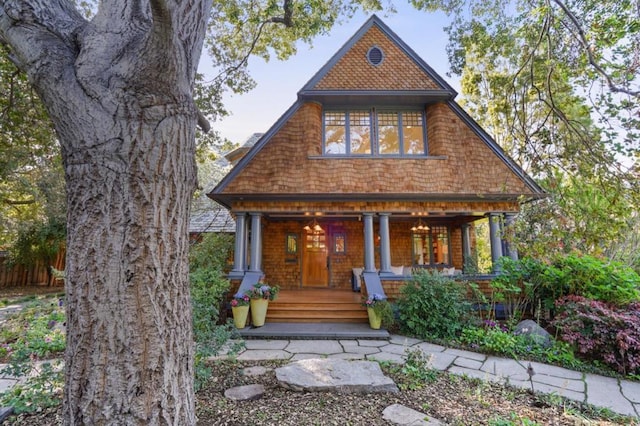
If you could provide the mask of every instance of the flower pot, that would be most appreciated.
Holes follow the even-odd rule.
[[[367,308],[368,317],[370,326],[373,329],[380,329],[382,320],[381,316],[377,314],[374,308]]]
[[[268,299],[252,299],[250,303],[251,307],[251,313],[252,325],[255,327],[259,327],[264,325],[269,301]]]
[[[246,324],[249,310],[249,306],[236,306],[232,307],[233,318],[236,328],[241,329],[246,327]]]

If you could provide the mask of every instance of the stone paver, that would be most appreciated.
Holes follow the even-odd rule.
[[[245,346],[247,350],[282,350],[286,348],[289,344],[289,340],[263,340],[258,339],[254,340],[245,340]]]
[[[483,363],[482,361],[475,360],[467,358],[459,357],[457,357],[454,361],[454,365],[461,367],[473,369],[478,370],[482,367]]]
[[[366,359],[368,360],[385,361],[394,363],[399,364],[405,364],[405,358],[397,354],[386,352],[379,352],[374,354],[366,355]]]
[[[389,343],[388,341],[378,340],[358,340],[359,345],[365,347],[379,347],[387,345]]]
[[[469,351],[457,349],[447,349],[443,352],[453,355],[470,359],[481,361],[485,361],[487,357],[486,355]]]
[[[498,376],[506,377],[510,380],[523,381],[528,381],[529,379],[526,369],[522,364],[515,360],[495,357],[493,356],[489,356],[480,369],[491,374]]]
[[[421,350],[426,353],[431,353],[444,352],[446,348],[443,346],[438,345],[424,342],[414,345],[414,347]]]
[[[577,401],[584,402],[585,398],[585,393],[578,391],[571,390],[564,387],[556,387],[548,384],[536,382],[534,380],[533,384],[535,392],[539,392],[547,394],[555,394]],[[530,389],[530,382],[527,388]]]
[[[486,381],[494,382],[499,383],[506,383],[506,378],[500,376],[496,376],[492,374],[478,370],[478,369],[460,367],[458,366],[452,366],[447,371],[454,374],[466,376],[472,378],[480,379]]]
[[[394,404],[385,408],[382,413],[383,415],[383,419],[395,425],[418,426],[437,426],[442,424],[438,419],[430,418],[425,414],[400,404]]]
[[[268,350],[247,350],[237,356],[237,359],[243,361],[271,360],[284,360],[292,358],[292,354],[281,350]]]
[[[530,364],[536,374],[544,374],[542,375],[561,377],[579,380],[583,379],[583,373],[556,366],[538,363],[539,362],[532,362],[524,361],[526,367]]]
[[[380,349],[383,353],[384,352],[396,354],[405,356],[407,352],[407,350],[410,350],[410,347],[402,345],[396,344],[387,344],[389,345],[381,346]]]
[[[346,353],[359,354],[365,355],[370,354],[378,353],[382,351],[381,350],[380,347],[370,347],[357,346],[353,347],[346,347],[345,350]]]
[[[290,363],[275,370],[278,381],[281,385],[296,391],[316,391],[337,390],[343,393],[400,392],[391,378],[384,375],[378,363],[369,361],[350,361],[335,359],[309,359]]]
[[[532,379],[534,383],[538,383],[552,386],[558,388],[571,390],[577,392],[585,392],[585,384],[583,380],[579,380],[540,374],[535,374]]]
[[[453,362],[457,357],[454,355],[442,352],[437,352],[439,353],[434,353],[430,354],[430,364],[431,368],[442,371],[447,370],[451,366]]]
[[[345,352],[341,344],[334,340],[292,340],[285,348],[286,351],[294,354],[299,353],[306,353],[325,354],[327,355]]]
[[[422,342],[421,340],[409,337],[407,337],[399,335],[391,335],[389,339],[389,343],[397,344],[407,346],[412,346]]]
[[[620,386],[617,379],[589,374],[585,374],[585,378],[587,393],[586,402],[598,406],[608,408],[618,413],[626,415],[638,416],[638,414],[630,401],[623,397]]]
[[[240,386],[228,389],[224,393],[225,397],[232,400],[237,401],[250,401],[255,400],[260,398],[264,395],[265,389],[263,385],[257,384],[250,385]]]
[[[624,396],[629,400],[636,404],[640,404],[640,383],[636,382],[632,382],[627,380],[621,380],[621,389]]]
[[[366,355],[364,354],[352,353],[340,353],[338,354],[333,354],[328,356],[328,358],[342,359],[347,360],[362,360],[366,359]]]

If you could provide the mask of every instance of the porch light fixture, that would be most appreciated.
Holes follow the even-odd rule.
[[[315,218],[311,223],[307,224],[303,229],[308,233],[312,233],[316,234],[322,232],[323,230],[319,224],[317,222]]]
[[[427,224],[423,223],[421,219],[419,219],[419,221],[412,226],[411,231],[415,233],[425,232],[425,233],[429,231],[430,229]]]

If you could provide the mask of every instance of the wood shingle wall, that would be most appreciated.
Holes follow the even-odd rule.
[[[378,193],[389,194],[400,193],[491,194],[518,194],[532,192],[525,184],[472,130],[468,129],[456,114],[445,104],[430,105],[427,109],[428,144],[430,157],[412,158],[336,158],[320,157],[322,142],[321,130],[322,116],[321,106],[308,102],[302,106],[269,142],[255,156],[222,192],[228,194],[240,193],[244,194],[261,193],[284,194],[333,193]]]
[[[373,26],[334,66],[330,72],[326,74],[314,88],[316,90],[415,90],[440,89],[439,85],[430,79],[418,65],[401,51],[398,46],[386,37],[379,28]],[[378,46],[384,53],[384,60],[378,67],[369,63],[366,58],[367,53],[372,46]]]

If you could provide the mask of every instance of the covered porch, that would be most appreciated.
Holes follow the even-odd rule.
[[[352,294],[362,286],[365,292],[380,294],[391,299],[396,297],[401,286],[420,268],[458,275],[478,272],[470,270],[476,247],[474,223],[483,218],[489,218],[490,247],[493,264],[492,274],[499,273],[497,259],[503,256],[517,258],[517,254],[504,239],[505,229],[515,217],[514,204],[510,202],[494,203],[484,202],[482,206],[471,203],[438,203],[438,210],[428,203],[395,203],[396,210],[389,210],[388,203],[377,210],[374,202],[337,210],[335,204],[295,205],[280,209],[263,205],[261,211],[233,211],[236,221],[236,233],[233,269],[229,276],[233,284],[232,293],[245,291],[262,277],[266,283],[281,286],[281,300],[296,300],[314,294],[311,290],[324,291],[326,296],[337,301],[341,294]],[[273,321],[295,321],[270,308]],[[317,292],[310,305],[319,304],[320,297]],[[357,304],[361,301],[362,294],[356,293]],[[332,321],[329,316],[317,321]],[[361,280],[362,276],[370,276],[369,280]],[[367,319],[363,309],[362,321]]]

